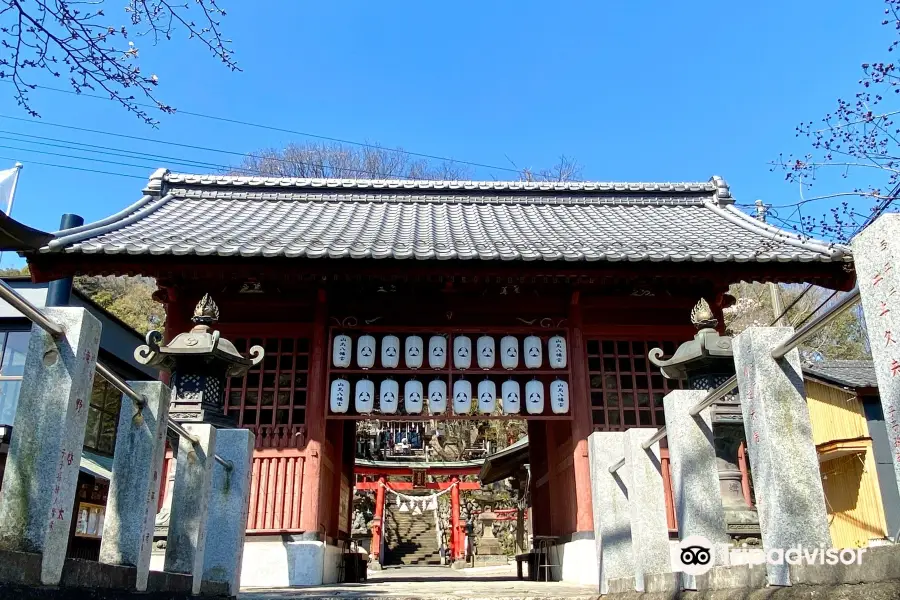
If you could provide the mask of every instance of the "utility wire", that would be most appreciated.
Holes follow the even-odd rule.
[[[372,144],[317,134],[235,119],[184,110],[176,109],[174,114],[182,114],[194,117],[250,127],[339,143],[392,152],[418,157],[507,172],[522,174],[519,169],[504,167],[471,161],[459,160],[441,156],[398,149],[392,149]],[[81,93],[65,89],[39,85],[34,88],[79,96],[83,96],[102,100],[111,101],[109,97],[101,95],[82,92]],[[158,108],[157,104],[135,103],[136,106],[147,108]],[[13,83],[6,79],[0,79],[0,82]]]
[[[289,164],[299,164],[325,170],[329,169],[328,165],[279,158],[262,156],[234,151],[180,143],[172,141],[151,139],[143,137],[86,128],[42,121],[35,121],[23,118],[4,115],[0,115],[0,118],[28,123],[61,128],[90,133],[115,137],[180,147],[195,150],[238,156],[245,158],[256,158],[266,160],[271,160]],[[339,167],[340,170],[386,178],[399,178],[397,177],[378,172],[361,169]],[[401,179],[421,179],[423,178],[399,177]]]
[[[66,169],[85,172],[131,178],[146,181],[147,177],[143,176],[106,171],[97,170],[67,165],[62,165],[36,161],[29,161],[29,164],[33,164],[50,167]],[[18,159],[2,156],[0,156],[0,160],[14,161]]]
[[[256,175],[258,171],[249,169],[176,157],[133,151],[122,148],[111,147],[42,136],[37,136],[4,130],[0,130],[0,134],[7,134],[19,137],[13,138],[0,135],[0,140],[4,140],[54,148],[59,148],[129,158],[147,159],[185,165],[194,168],[198,167],[203,168],[216,169],[224,171],[240,171]],[[47,141],[31,141],[38,140],[49,140]],[[30,139],[17,139],[19,138],[32,138]]]

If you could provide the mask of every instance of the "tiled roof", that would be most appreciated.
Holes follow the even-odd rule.
[[[60,232],[41,252],[63,251],[90,254],[200,255],[329,258],[382,258],[585,261],[805,262],[847,260],[847,248],[809,240],[760,223],[735,208],[725,182],[716,176],[707,182],[692,183],[510,182],[299,179],[176,174],[161,170],[153,175],[141,201],[99,222]]]
[[[826,360],[802,365],[804,373],[814,378],[851,388],[877,387],[876,375],[873,363],[869,360]]]

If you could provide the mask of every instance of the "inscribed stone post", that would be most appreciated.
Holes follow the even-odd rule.
[[[733,345],[744,422],[764,548],[767,552],[778,550],[784,551],[799,546],[810,551],[831,545],[824,495],[803,382],[798,350],[794,349],[778,362],[771,357],[771,351],[794,333],[792,328],[748,328],[736,338]],[[779,565],[766,564],[769,585],[790,586],[789,564]]]
[[[629,479],[629,506],[634,562],[635,586],[637,591],[644,591],[644,578],[645,574],[666,573],[672,572],[665,502],[665,495],[658,444],[654,444],[650,449],[644,450],[640,445],[656,433],[656,428],[633,428],[626,431],[625,456]]]
[[[136,567],[136,589],[144,592],[147,588],[155,517],[161,480],[165,476],[162,471],[167,429],[167,420],[171,391],[164,383],[153,381],[131,381],[128,385],[145,398],[145,404],[139,414],[131,398],[122,395],[113,466],[99,559],[101,563]]]
[[[230,472],[218,463],[214,464],[209,503],[208,522],[212,524],[207,535],[203,574],[203,582],[226,583],[229,596],[237,596],[239,589],[243,550],[248,517],[254,441],[254,433],[244,429],[226,429],[217,431],[216,453],[224,459],[233,463]]]
[[[627,481],[628,465],[619,468],[614,475],[609,473],[609,467],[624,457],[625,432],[594,432],[589,437],[589,453],[592,493],[593,525],[599,565],[600,594],[609,594],[609,581],[634,576],[634,564]]]
[[[165,571],[193,575],[193,594],[200,594],[206,544],[208,509],[217,432],[211,424],[183,424],[184,428],[199,440],[195,446],[190,440],[180,437],[176,462],[176,471],[171,515],[169,525],[164,566]]]
[[[893,461],[896,483],[900,488],[900,275],[897,260],[900,255],[900,214],[884,214],[854,238],[852,243],[855,268],[879,391]]]
[[[726,530],[726,523],[720,488],[710,412],[712,408],[706,408],[694,418],[689,413],[690,409],[706,397],[706,391],[674,390],[664,397],[664,405],[671,478],[678,531],[680,541],[692,536],[702,536],[714,545],[715,564],[727,564],[726,545],[731,542]],[[684,572],[682,581],[684,589],[697,589],[695,577]]]
[[[101,330],[100,322],[83,308],[46,308],[43,313],[66,330],[57,341],[37,326],[32,327],[0,498],[0,549],[42,554],[40,581],[48,585],[59,584],[67,547]]]

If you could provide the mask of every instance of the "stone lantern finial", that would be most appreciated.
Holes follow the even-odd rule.
[[[135,358],[140,362],[171,373],[171,384],[174,390],[169,413],[174,420],[184,422],[207,422],[220,427],[235,427],[235,420],[230,416],[224,414],[224,394],[227,377],[243,377],[248,370],[262,361],[264,354],[263,348],[259,346],[250,347],[250,358],[243,357],[229,340],[222,338],[220,332],[211,328],[220,317],[219,309],[208,293],[204,295],[195,309],[192,319],[194,326],[189,332],[179,334],[167,344],[161,346],[162,334],[156,330],[147,333],[146,344],[135,349]]]
[[[709,305],[705,299],[701,298],[691,311],[691,321],[698,330],[703,329],[714,329],[718,324],[718,320],[715,318]]]

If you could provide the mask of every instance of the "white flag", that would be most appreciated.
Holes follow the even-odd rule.
[[[7,216],[11,210],[17,181],[20,169],[18,166],[11,169],[4,170],[0,170],[0,210],[6,211]]]

